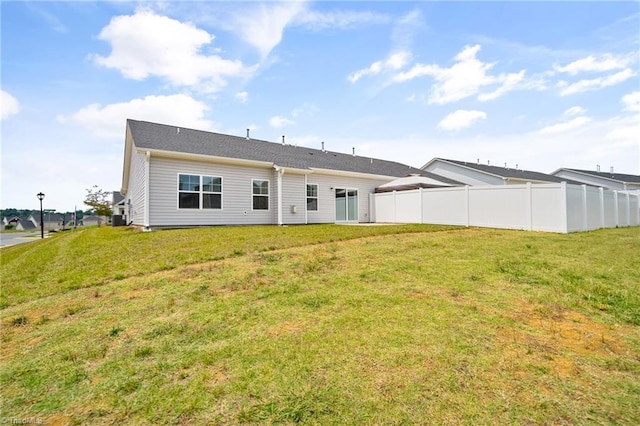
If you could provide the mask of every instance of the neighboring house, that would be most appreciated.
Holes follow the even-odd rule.
[[[372,199],[375,188],[394,179],[412,174],[424,175],[449,184],[449,180],[403,164],[384,160],[284,144],[269,142],[245,137],[240,137],[127,119],[122,187],[121,192],[125,197],[125,222],[146,227],[167,227],[248,224],[294,224],[372,221]]]
[[[615,190],[640,190],[640,175],[635,175],[616,173],[612,170],[609,172],[593,171],[565,168],[560,168],[551,174],[555,176],[568,179],[590,185]]]
[[[112,209],[113,215],[125,215],[125,197],[118,191],[113,191],[112,194]]]
[[[10,217],[4,217],[2,220],[3,225],[7,226],[8,225],[12,225],[15,227],[21,219],[21,217],[17,216],[12,216]]]
[[[536,183],[559,183],[563,181],[575,184],[579,183],[568,179],[543,173],[515,168],[503,167],[481,164],[478,162],[466,162],[462,161],[438,158],[434,158],[422,167],[423,170],[472,186],[483,185],[502,185]]]
[[[11,216],[13,217],[7,217],[3,218],[2,222],[4,226],[11,225],[17,230],[23,231],[24,230],[30,230],[34,229],[40,225],[32,220],[31,216],[27,217]]]
[[[22,218],[16,224],[15,229],[19,231],[28,231],[38,229],[36,225],[32,221],[28,219]]]
[[[43,212],[44,229],[55,229],[62,228],[66,218],[62,214]],[[40,212],[34,212],[29,216],[29,220],[33,222],[37,228],[40,228]]]

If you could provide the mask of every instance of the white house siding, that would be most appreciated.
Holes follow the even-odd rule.
[[[257,167],[187,160],[154,156],[150,157],[149,188],[149,212],[150,226],[155,227],[260,224],[278,224],[278,172],[272,167]],[[393,179],[370,179],[358,177],[336,175],[320,171],[312,171],[306,177],[302,172],[286,170],[281,177],[282,187],[282,224],[335,223],[335,188],[358,189],[358,222],[370,222],[370,195],[376,187]],[[178,174],[190,174],[222,177],[222,209],[178,209]],[[270,211],[252,211],[252,179],[265,179],[270,181]],[[318,211],[306,211],[306,183],[318,185]],[[142,224],[143,214],[134,217],[134,224]],[[144,161],[144,155],[139,158],[132,158],[132,169],[137,161]],[[144,173],[136,180],[132,172],[132,182],[144,181]],[[140,188],[137,192],[144,194],[144,189]],[[292,206],[296,206],[296,213],[292,212]],[[135,204],[143,203],[143,198]],[[131,187],[130,194],[134,192]]]
[[[191,226],[214,225],[267,224],[277,223],[277,177],[274,169],[192,161],[156,157],[152,156],[150,174],[150,226]],[[178,209],[178,174],[192,174],[222,177],[222,209]],[[252,183],[253,179],[269,180],[269,211],[252,211]]]
[[[125,212],[128,222],[132,222],[137,225],[144,225],[145,210],[147,206],[145,205],[146,177],[146,162],[145,155],[136,151],[133,145],[132,150],[130,168],[130,184],[126,195],[126,199],[125,203],[129,203],[129,207],[125,205]]]
[[[322,172],[315,172],[308,175],[307,182],[318,185],[318,198],[319,210],[316,212],[308,212],[308,223],[335,223],[335,188],[358,189],[358,222],[365,223],[371,222],[371,214],[370,198],[369,194],[373,193],[376,187],[384,183],[391,182],[394,178],[384,179],[370,179],[357,177],[332,175]]]
[[[305,224],[306,192],[305,176],[302,174],[296,174],[286,171],[282,177],[282,214],[283,224]],[[295,205],[296,210],[295,214],[292,210]]]
[[[496,176],[490,176],[485,173],[470,169],[460,166],[440,161],[435,161],[423,170],[469,185],[475,186],[482,185],[503,185],[505,181],[501,178]]]

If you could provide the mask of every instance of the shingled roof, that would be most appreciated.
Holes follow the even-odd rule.
[[[136,147],[140,149],[144,149],[237,159],[271,163],[276,166],[306,170],[323,169],[396,177],[418,174],[432,177],[438,180],[454,184],[455,182],[410,166],[396,162],[355,155],[346,154],[266,141],[168,125],[128,119],[127,123]]]
[[[640,183],[640,175],[635,175],[619,173],[615,173],[599,171],[593,171],[577,169],[566,168],[562,168],[553,173],[557,173],[563,170],[575,172],[593,176],[616,181],[624,183]]]
[[[480,171],[492,175],[508,179],[515,179],[527,181],[539,181],[556,183],[565,182],[573,184],[581,184],[581,182],[574,181],[556,176],[539,172],[531,171],[515,168],[511,168],[487,165],[478,163],[438,158],[439,160],[455,164]]]

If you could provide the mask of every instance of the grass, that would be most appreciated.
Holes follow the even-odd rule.
[[[227,227],[173,230],[145,233],[126,227],[90,227],[55,235],[49,238],[26,245],[1,248],[2,266],[0,270],[0,279],[3,284],[0,290],[0,308],[9,305],[85,287],[100,286],[113,281],[163,270],[170,270],[182,265],[213,261],[260,251],[265,251],[379,235],[448,229],[452,227],[432,225],[410,225],[366,227],[312,225],[293,227],[256,226],[252,227]]]
[[[4,418],[41,418],[57,424],[241,424],[301,423],[318,424],[640,424],[640,233],[636,227],[566,235],[474,229],[448,229],[421,227],[360,227],[222,228],[138,234],[108,227],[78,235],[58,235],[54,259],[66,258],[79,237],[85,238],[85,256],[102,258],[90,271],[92,284],[22,292],[6,289],[11,296],[2,312],[1,380]],[[141,266],[127,258],[129,270],[116,271],[107,267],[128,243],[144,246],[158,257]],[[6,261],[2,249],[2,273],[28,282],[31,271],[22,272]],[[34,243],[15,249],[14,257],[34,256]],[[54,253],[43,241],[42,256]]]

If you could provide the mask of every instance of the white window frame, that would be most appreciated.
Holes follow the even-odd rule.
[[[305,208],[310,212],[317,212],[320,210],[319,197],[319,185],[316,183],[306,183],[305,188],[305,201],[306,199]],[[308,207],[308,202],[310,198],[312,199],[316,199],[316,209],[314,210],[309,210]],[[308,195],[308,186],[315,186],[316,197],[312,197]]]
[[[255,178],[251,180],[251,190],[250,188],[251,196],[251,211],[270,211],[270,192],[271,188],[270,179],[265,179]],[[267,182],[267,194],[254,194],[253,189],[254,191],[254,181]],[[267,197],[267,209],[254,209],[254,196],[263,197]]]
[[[177,173],[177,209],[181,211],[192,211],[196,210],[215,211],[219,211],[223,210],[223,190],[224,186],[223,181],[224,180],[222,176],[218,176],[206,174],[205,175],[196,173],[182,172]],[[199,191],[180,190],[180,175],[191,176],[197,176],[199,180]],[[180,193],[187,193],[198,194],[198,208],[188,208],[180,207]],[[204,177],[220,179],[221,192],[216,192],[204,191],[203,186]],[[203,206],[204,194],[220,194],[220,208],[206,208]]]

